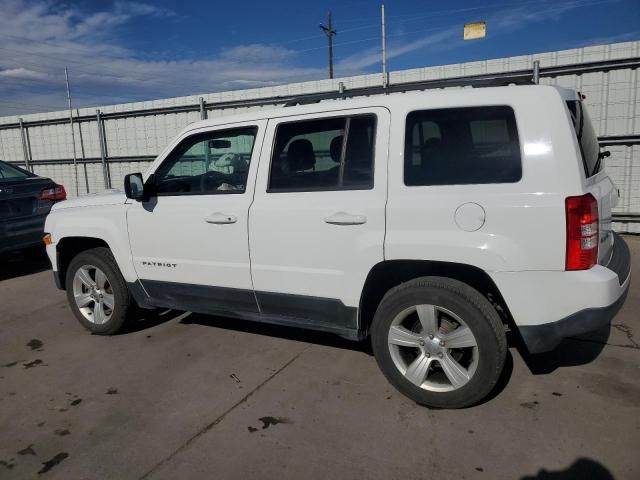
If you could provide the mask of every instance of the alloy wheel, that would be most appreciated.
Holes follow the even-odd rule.
[[[388,347],[395,366],[408,381],[425,390],[436,392],[445,392],[459,389],[469,382],[476,370],[478,362],[478,348],[475,336],[466,323],[457,315],[444,307],[428,304],[411,306],[399,313],[392,321],[388,335]]]
[[[106,323],[111,319],[115,305],[115,300],[113,291],[110,283],[104,272],[97,267],[92,265],[84,265],[75,272],[73,283],[73,293],[76,304],[79,310],[86,320],[92,323],[99,325]]]

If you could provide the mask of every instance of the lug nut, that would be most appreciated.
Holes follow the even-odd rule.
[[[429,339],[433,339],[434,337],[434,335],[432,334],[430,334],[428,335]]]
[[[429,358],[431,357],[431,354],[430,353],[426,353],[426,357]]]
[[[424,346],[425,344],[426,343],[422,340],[420,340],[419,343],[420,346]]]
[[[438,356],[438,358],[442,359],[443,358],[443,354],[441,353],[439,353]]]
[[[439,345],[444,347],[445,346],[445,342],[442,340],[440,340]]]

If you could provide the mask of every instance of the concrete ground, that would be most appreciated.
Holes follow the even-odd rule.
[[[393,390],[382,376],[366,346],[315,333],[199,315],[168,313],[141,321],[128,333],[106,338],[88,335],[71,315],[63,292],[56,290],[45,259],[15,255],[0,260],[0,478],[113,479],[267,478],[344,479],[635,479],[640,478],[640,337],[640,290],[634,285],[611,331],[565,342],[557,352],[525,361],[516,348],[511,348],[503,381],[491,398],[479,406],[459,411],[429,410],[413,403]],[[627,237],[635,258],[634,278],[640,278],[640,237]]]

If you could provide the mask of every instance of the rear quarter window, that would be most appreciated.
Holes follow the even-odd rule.
[[[597,135],[587,112],[582,102],[577,100],[566,101],[570,113],[575,133],[577,138],[584,169],[587,178],[596,174],[601,169],[598,161],[599,153],[599,145]]]
[[[510,183],[517,182],[522,178],[521,155],[515,116],[512,108],[507,106],[487,106],[413,111],[407,116],[405,137],[404,174],[405,185],[410,186]]]

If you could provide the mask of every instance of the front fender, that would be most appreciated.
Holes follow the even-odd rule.
[[[131,258],[125,214],[127,205],[119,204],[60,209],[52,211],[48,216],[45,223],[45,231],[51,235],[52,244],[47,247],[47,252],[52,264],[54,271],[58,271],[57,247],[64,238],[81,237],[99,239],[107,243],[117,263],[124,278],[128,282],[134,282],[137,278]]]

